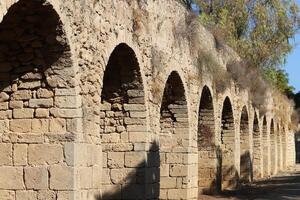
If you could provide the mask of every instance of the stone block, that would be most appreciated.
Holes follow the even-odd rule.
[[[77,89],[79,92],[79,89],[77,88],[56,88],[55,91],[55,96],[73,96],[77,95],[78,91],[77,93]]]
[[[48,171],[46,167],[26,167],[24,168],[25,180],[25,184],[27,189],[31,189],[38,190],[47,189],[48,187]]]
[[[109,168],[123,168],[124,166],[125,161],[124,160],[125,156],[124,158],[124,153],[122,152],[109,152],[108,154],[107,163]]]
[[[14,144],[13,159],[13,164],[16,166],[23,166],[27,165],[27,146],[29,145],[25,144]]]
[[[49,120],[47,119],[33,119],[32,122],[32,132],[35,133],[40,133],[38,134],[47,133],[49,130]]]
[[[11,110],[7,110],[5,111],[0,111],[0,119],[11,119],[12,117],[12,111]]]
[[[16,119],[27,119],[25,118],[29,119],[33,118],[34,114],[34,109],[27,108],[24,108],[20,109],[14,109],[13,112],[13,117]]]
[[[38,98],[52,98],[54,95],[55,94],[51,91],[47,89],[41,88],[40,87],[37,91],[37,93],[36,93]]]
[[[0,190],[0,194],[1,200],[15,200],[15,193],[14,191],[6,190]]]
[[[56,200],[56,193],[54,191],[48,190],[39,190],[38,193],[37,200]]]
[[[112,169],[110,174],[112,182],[112,183],[117,184],[131,183],[131,184],[136,182],[136,177],[131,175],[136,173],[136,170],[134,168],[130,169],[122,168],[124,169]]]
[[[30,119],[15,119],[10,121],[10,130],[14,132],[24,133],[28,133],[31,132],[31,126],[32,120]]]
[[[147,138],[149,134],[146,133],[148,132],[129,132],[129,142],[137,143],[140,142],[146,142],[147,140]]]
[[[176,177],[161,177],[160,180],[160,188],[165,189],[176,188],[177,182]]]
[[[183,155],[185,154],[177,153],[167,153],[166,156],[166,163],[171,164],[183,164]]]
[[[51,108],[50,111],[51,115],[52,115],[57,118],[78,118],[82,117],[82,109],[63,109],[55,108]]]
[[[124,104],[124,110],[127,111],[146,111],[146,109],[145,105],[141,104]]]
[[[188,166],[186,165],[171,165],[170,168],[170,175],[173,177],[183,177],[187,176],[188,168]]]
[[[54,119],[50,119],[49,130],[50,132],[57,133],[62,133],[66,132],[66,120],[61,118],[52,118]]]
[[[41,165],[50,164],[48,165],[60,163],[63,161],[63,149],[61,145],[55,144],[30,144],[28,148],[28,160],[29,164],[34,165]]]
[[[80,100],[79,96],[57,96],[53,99],[55,99],[55,106],[61,108],[77,108],[81,106],[81,98]]]
[[[16,191],[16,200],[36,200],[37,198],[37,192],[35,191]]]
[[[7,110],[8,108],[8,102],[4,102],[0,103],[0,110]]]
[[[0,92],[0,102],[4,102],[8,100],[9,100],[9,95],[8,94],[4,92]]]
[[[23,168],[21,167],[13,167],[4,166],[0,167],[0,189],[9,190],[20,190],[24,189],[23,176]]]
[[[9,120],[0,120],[0,134],[7,133],[9,130]]]
[[[0,165],[12,165],[12,144],[0,143]]]
[[[74,168],[70,167],[62,166],[51,166],[49,171],[50,173],[50,189],[57,190],[73,190],[74,188],[75,183],[74,176]]]
[[[49,99],[30,99],[29,102],[29,107],[34,108],[48,108],[53,107],[53,99],[51,98],[47,98]]]
[[[27,82],[21,82],[18,87],[20,89],[33,89],[41,87],[41,82],[39,81],[31,81]]]
[[[9,103],[9,107],[13,109],[19,109],[23,108],[23,101],[10,101]]]
[[[81,167],[79,170],[80,187],[82,189],[91,189],[92,187],[93,181],[92,176],[93,178],[93,171],[91,167]]]
[[[118,143],[120,140],[120,134],[116,133],[111,133],[107,134],[103,134],[101,138],[102,143]]]
[[[143,125],[128,125],[127,127],[127,131],[132,132],[144,132],[146,129],[147,128]]]
[[[138,167],[136,168],[144,167],[146,162],[146,153],[144,152],[126,152],[125,155],[125,166],[128,167]]]
[[[38,108],[35,110],[35,117],[38,118],[49,118],[49,110],[48,109]]]
[[[188,190],[186,189],[169,189],[168,192],[168,199],[188,199],[187,197],[188,193],[187,195]]]
[[[29,90],[19,90],[15,92],[12,94],[12,99],[15,100],[28,100],[32,98],[32,92]]]

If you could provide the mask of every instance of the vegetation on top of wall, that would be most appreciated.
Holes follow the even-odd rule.
[[[200,20],[203,25],[211,31],[219,42],[224,42],[230,46],[238,52],[240,57],[245,60],[249,68],[258,68],[262,73],[264,78],[272,85],[276,87],[281,91],[288,94],[293,93],[293,88],[288,85],[288,81],[286,73],[280,68],[284,63],[287,56],[291,51],[294,46],[288,41],[293,38],[300,27],[300,21],[299,8],[294,0],[265,0],[261,1],[251,0],[246,1],[244,0],[229,1],[219,0],[180,0],[187,8],[192,9],[197,4],[200,10]]]

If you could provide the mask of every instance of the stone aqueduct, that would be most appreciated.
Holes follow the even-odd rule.
[[[59,0],[1,0],[0,49],[0,137],[0,199],[11,200],[122,199],[197,199],[198,194],[236,187],[240,183],[269,176],[294,165],[294,138],[289,125],[292,108],[288,102],[281,102],[270,94],[267,98],[268,106],[266,114],[253,107],[247,90],[239,89],[233,82],[222,92],[217,92],[213,76],[205,67],[200,69],[195,66],[188,39],[176,37],[177,30],[189,15],[180,4],[170,0],[163,1],[145,0],[136,1],[114,0]],[[234,53],[228,49],[218,50],[213,36],[200,26],[198,42],[207,52],[218,60],[220,67],[225,67],[230,60],[235,58]],[[285,115],[277,115],[279,110]]]

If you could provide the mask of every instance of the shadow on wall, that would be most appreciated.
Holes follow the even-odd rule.
[[[210,187],[203,189],[203,194],[207,195],[220,194],[227,190],[235,189],[238,185],[239,179],[238,171],[236,170],[235,166],[231,165],[232,166],[223,166],[223,157],[222,150],[220,146],[216,146],[215,148],[216,150],[215,151],[217,159],[217,163],[216,174],[215,179],[211,182]]]
[[[159,193],[160,185],[159,187],[160,175],[160,164],[159,145],[155,142],[151,147],[147,155],[146,160],[142,161],[139,165],[135,167],[136,171],[130,174],[126,177],[126,180],[131,180],[126,183],[120,184],[121,188],[115,192],[107,192],[101,195],[95,196],[95,200],[108,200],[125,199],[129,199],[133,200],[138,199],[159,199]]]
[[[8,100],[8,98],[19,99],[18,94],[12,94],[16,91],[23,94],[27,92],[28,99],[33,98],[26,89],[35,90],[41,88],[45,88],[49,90],[56,86],[64,87],[66,83],[61,79],[52,79],[59,74],[57,70],[72,66],[70,59],[70,51],[62,28],[62,24],[57,14],[51,5],[43,3],[45,1],[21,0],[10,8],[0,25],[0,85],[1,91],[6,92],[1,94],[2,100]],[[39,92],[37,92],[37,96],[43,98]]]
[[[247,183],[252,181],[253,179],[253,164],[251,158],[250,152],[248,151],[245,152],[245,153],[241,155],[240,159],[240,170],[241,168],[240,175],[241,176],[240,179],[241,183]]]

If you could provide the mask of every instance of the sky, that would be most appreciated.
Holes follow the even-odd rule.
[[[289,82],[294,88],[295,86],[295,92],[300,92],[300,32],[299,32],[293,41],[295,45],[295,48],[293,52],[288,56],[286,66],[285,64],[285,69],[287,72],[289,76]],[[300,6],[300,0],[297,0],[298,5]]]
[[[287,71],[289,78],[289,84],[295,88],[295,92],[300,92],[300,33],[298,33],[295,38],[293,42],[294,42],[296,46],[292,53],[288,56],[286,65],[285,66],[285,70]]]

